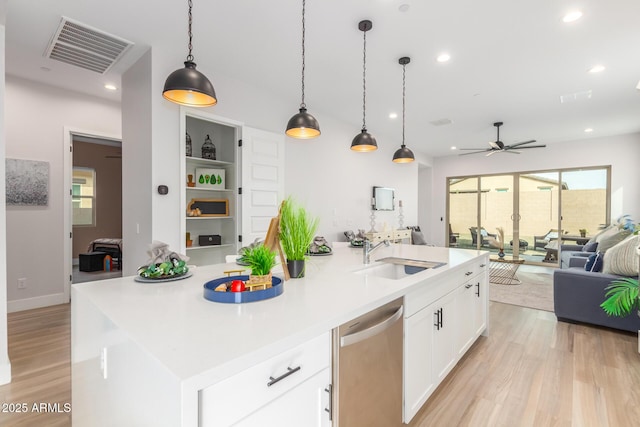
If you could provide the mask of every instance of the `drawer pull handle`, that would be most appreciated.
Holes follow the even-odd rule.
[[[288,371],[282,375],[276,378],[272,377],[268,378],[271,380],[267,383],[268,388],[269,387],[280,381],[293,374],[301,369],[301,366],[298,366],[294,368],[288,367],[287,368]]]
[[[483,268],[487,265],[483,263],[484,264],[480,264],[480,267]]]
[[[466,271],[465,276],[468,276],[474,273],[472,272],[467,272]]]
[[[465,289],[468,289],[475,285],[471,284],[467,284],[466,286],[465,284]]]

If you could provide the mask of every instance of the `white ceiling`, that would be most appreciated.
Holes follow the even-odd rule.
[[[367,33],[367,127],[380,144],[399,145],[401,137],[402,71],[397,58],[410,55],[411,63],[407,65],[406,142],[411,149],[433,156],[452,155],[451,146],[484,149],[495,136],[494,121],[504,121],[500,139],[506,144],[532,139],[544,144],[640,131],[640,91],[635,88],[640,80],[640,2],[633,0],[556,0],[534,1],[512,0],[456,0],[435,2],[403,0],[307,0],[307,41],[306,102],[310,112],[321,122],[326,113],[353,124],[355,137],[362,125],[362,32],[356,27],[361,19],[373,20],[373,29]],[[103,90],[104,82],[120,83],[120,74],[151,46],[175,55],[177,69],[186,56],[187,1],[115,0],[8,0],[6,22],[6,73],[115,100],[121,95]],[[216,72],[262,87],[291,106],[293,115],[300,101],[300,62],[301,0],[256,0],[216,1],[194,0],[194,56],[199,68],[215,83]],[[133,42],[135,46],[105,76],[45,58],[43,54],[63,15]],[[561,104],[559,96],[591,90],[591,100]],[[583,18],[569,25],[562,22],[563,14],[577,8],[583,12]],[[446,51],[452,56],[448,63],[436,63],[437,54]],[[592,74],[586,71],[597,63],[607,67],[602,73]],[[428,122],[449,118],[454,124],[436,127]],[[399,112],[397,120],[388,119],[389,112]],[[289,117],[273,127],[283,127]],[[402,13],[401,4],[410,6]],[[595,129],[587,135],[584,128]]]

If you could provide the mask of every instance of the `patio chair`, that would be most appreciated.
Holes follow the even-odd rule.
[[[497,234],[492,234],[487,232],[484,228],[485,227],[481,227],[480,232],[480,233],[482,237],[481,242],[481,246],[484,246],[489,247],[490,245],[490,241],[486,238],[488,237],[492,237],[495,239],[497,238]],[[477,236],[477,227],[470,227],[469,229],[471,233],[472,240],[472,244],[474,247],[477,246],[478,237]]]
[[[457,242],[459,237],[459,233],[453,233],[452,230],[451,224],[449,224],[449,242],[450,246],[457,246]]]
[[[540,249],[544,249],[548,245],[550,241],[559,239],[559,234],[557,229],[550,229],[545,235],[534,236],[534,250]]]

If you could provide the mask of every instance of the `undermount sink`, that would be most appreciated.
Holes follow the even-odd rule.
[[[417,272],[423,269],[431,269],[438,268],[447,264],[444,262],[438,262],[426,260],[417,260],[405,258],[393,257],[385,257],[376,261],[390,264],[407,266],[419,268],[421,269],[415,272]],[[413,272],[409,274],[414,274]]]
[[[398,280],[420,272],[426,269],[437,268],[447,264],[442,262],[424,261],[393,257],[387,257],[376,261],[376,263],[366,268],[360,270],[355,273],[367,276],[371,276],[394,280]]]

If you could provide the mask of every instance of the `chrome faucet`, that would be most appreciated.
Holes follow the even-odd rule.
[[[390,241],[388,240],[384,240],[378,244],[372,245],[370,240],[366,239],[365,239],[363,243],[363,263],[366,264],[370,264],[371,260],[370,259],[370,255],[378,248],[382,245],[388,246],[390,245]]]

